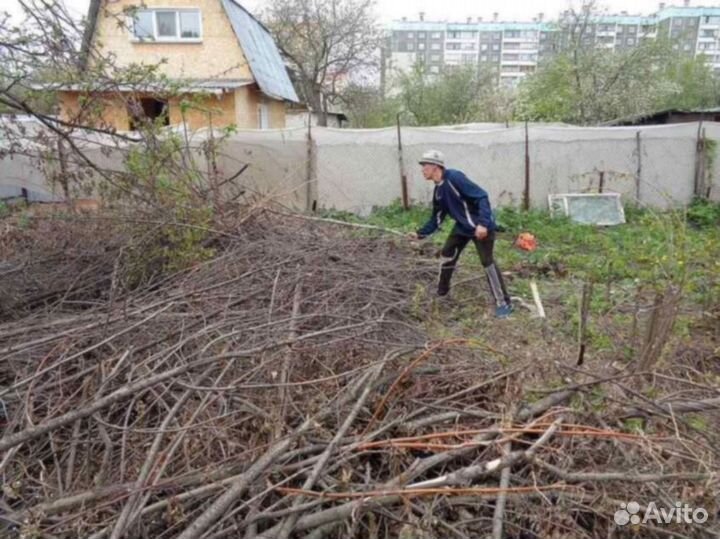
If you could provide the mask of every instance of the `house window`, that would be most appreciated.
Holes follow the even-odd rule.
[[[135,12],[132,23],[133,37],[139,40],[174,41],[198,41],[202,38],[200,10],[194,9],[172,10],[163,9],[154,10],[139,10]]]

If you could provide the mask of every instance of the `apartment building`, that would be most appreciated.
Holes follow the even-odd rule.
[[[628,50],[648,40],[654,40],[660,36],[672,39],[674,49],[693,56],[704,55],[715,71],[720,74],[720,7],[692,7],[687,0],[681,6],[667,6],[661,3],[656,13],[645,16],[625,13],[597,16],[576,26],[569,22],[569,13],[565,12],[557,21],[546,22],[541,12],[530,22],[507,22],[498,20],[498,14],[494,14],[492,20],[468,19],[463,23],[426,21],[422,12],[414,22],[406,19],[394,22],[388,27],[383,60],[383,81],[391,80],[393,73],[408,71],[418,64],[433,74],[459,66],[471,65],[495,74],[499,83],[509,87],[515,87],[522,78],[535,71],[539,63],[566,45],[575,30],[584,44],[616,51]]]

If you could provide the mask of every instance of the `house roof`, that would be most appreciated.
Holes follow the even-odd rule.
[[[219,0],[222,5],[229,19],[234,32],[247,59],[253,76],[261,91],[268,96],[276,99],[294,102],[300,102],[287,73],[286,67],[275,42],[267,28],[235,0]],[[88,13],[88,22],[83,39],[81,55],[81,67],[86,66],[92,40],[96,27],[102,0],[91,0]],[[226,88],[218,84],[218,88]]]
[[[220,94],[225,91],[255,84],[255,81],[251,79],[184,79],[177,81],[179,84],[175,89],[181,93],[209,93]],[[111,89],[114,91],[127,92],[134,92],[161,93],[168,88],[162,85],[146,84],[142,85],[134,84],[125,84],[116,80],[116,85]],[[81,92],[88,91],[87,85],[79,84],[53,83],[32,83],[29,88],[41,90],[66,91],[74,91]]]
[[[267,28],[263,25],[242,6],[234,0],[221,0],[232,26],[239,41],[258,85],[265,94],[276,99],[283,99],[294,102],[299,102],[298,97],[288,75],[287,70],[275,42]]]
[[[598,124],[601,126],[608,126],[631,125],[635,124],[644,120],[654,119],[658,119],[665,115],[678,114],[691,114],[695,115],[699,114],[703,115],[706,114],[711,115],[720,113],[720,107],[713,107],[715,108],[692,109],[688,110],[671,108],[647,113],[643,113],[631,116],[620,118]]]

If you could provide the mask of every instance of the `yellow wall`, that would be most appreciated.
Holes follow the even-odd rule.
[[[118,65],[125,66],[131,63],[157,64],[165,59],[166,63],[160,67],[162,72],[173,78],[205,79],[209,78],[230,79],[249,79],[253,78],[243,51],[219,0],[141,0],[120,0],[110,3],[104,0],[98,18],[93,44],[99,51],[102,56],[110,52],[115,54]],[[127,18],[122,10],[131,7],[139,7],[141,3],[148,8],[159,7],[200,8],[201,13],[203,38],[201,43],[163,43],[133,42],[130,29],[124,25],[118,25],[119,20],[125,22]]]
[[[258,110],[260,103],[264,103],[268,106],[269,128],[285,128],[285,106],[284,102],[268,98],[263,95],[255,85],[243,87],[236,90],[236,125],[240,128],[259,128],[259,114]]]
[[[86,105],[81,104],[81,93],[77,92],[64,91],[58,93],[60,112],[60,116],[62,120],[83,125],[91,125],[102,128],[112,127],[118,130],[124,131],[129,129],[129,117],[125,103],[119,96],[114,97],[109,95],[101,96],[89,100],[94,110],[90,110]],[[99,110],[94,108],[99,106]]]
[[[60,92],[59,96],[61,112],[61,118],[66,121],[77,122],[83,124],[91,123],[98,127],[109,126],[124,132],[130,128],[130,120],[127,109],[127,105],[130,95],[117,96],[107,95],[92,100],[103,108],[98,122],[94,116],[77,117],[80,109],[80,94],[76,92]],[[185,119],[191,129],[197,129],[208,126],[211,117],[213,126],[220,127],[226,126],[236,123],[235,104],[235,95],[232,91],[217,96],[213,95],[200,97],[189,95],[183,97],[193,104],[186,110]],[[174,97],[169,100],[169,117],[171,125],[178,125],[182,123],[183,117],[180,104],[183,99],[182,97]],[[154,97],[148,94],[136,94],[135,98]]]
[[[185,119],[190,129],[197,129],[209,126],[211,122],[214,127],[224,127],[235,123],[235,94],[231,91],[218,96],[209,96],[203,99],[193,98],[193,96],[186,96],[192,105],[185,113]],[[182,123],[183,119],[180,106],[181,98],[174,98],[169,101],[170,119],[170,125],[178,125]]]

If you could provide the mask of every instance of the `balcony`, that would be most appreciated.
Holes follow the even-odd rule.
[[[537,66],[537,60],[502,60],[501,63],[502,66]]]
[[[510,46],[503,47],[503,53],[514,54],[536,54],[539,52],[539,48],[536,43],[535,48],[531,49],[523,49],[508,47]]]

